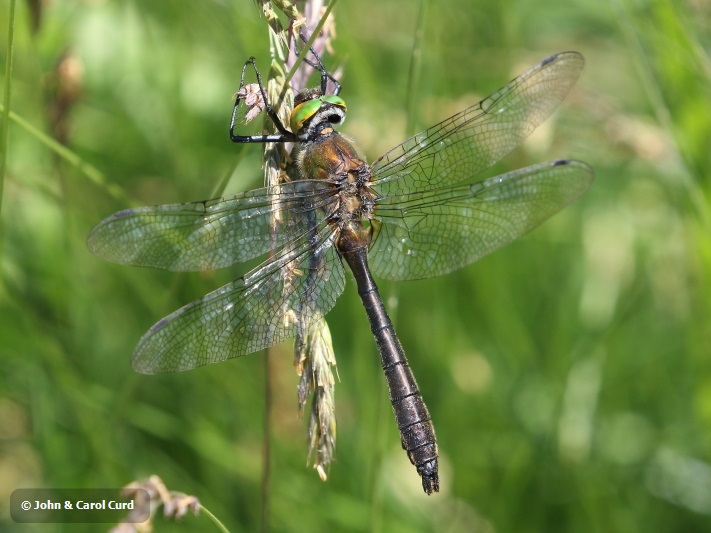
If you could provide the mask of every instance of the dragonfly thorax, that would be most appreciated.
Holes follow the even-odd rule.
[[[342,228],[352,221],[363,221],[371,219],[377,196],[370,186],[371,170],[350,140],[332,129],[324,128],[316,139],[300,143],[296,159],[302,179],[323,180],[333,185],[338,200],[333,205],[329,218],[332,225]]]

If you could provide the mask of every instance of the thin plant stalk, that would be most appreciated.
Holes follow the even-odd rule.
[[[11,97],[11,86],[13,59],[15,15],[16,0],[11,0],[8,24],[7,53],[5,64],[5,79],[3,95],[2,124],[0,131],[0,213],[1,215],[3,197],[4,181],[6,171],[9,124],[10,105]]]
[[[274,110],[283,122],[288,123],[288,117],[293,107],[293,91],[306,88],[312,68],[302,61],[312,48],[320,55],[327,37],[319,35],[334,4],[324,9],[322,2],[313,0],[304,5],[305,18],[292,3],[285,5],[281,2],[266,2],[261,5],[269,30],[271,65],[267,83],[267,96]],[[314,397],[308,432],[309,458],[316,449],[314,465],[322,479],[326,479],[326,467],[333,458],[335,447],[335,405],[333,401],[334,377],[329,367],[336,364],[326,323],[322,320],[306,331],[298,333],[295,342],[295,358],[298,372],[302,377],[299,389],[299,412],[303,408],[305,396],[313,391]],[[271,372],[271,358],[268,350],[265,362],[265,396],[264,431],[262,449],[263,463],[261,489],[261,531],[268,531],[271,448],[271,411],[272,397]],[[281,143],[266,143],[264,151],[265,186],[275,187],[294,174],[295,167],[288,151],[292,146]],[[272,237],[275,243],[281,219],[280,212],[274,212],[272,224]],[[283,28],[276,13],[272,9],[273,4],[287,16],[289,23],[287,29]],[[306,43],[301,43],[302,27],[315,28],[310,36],[306,35]],[[298,55],[291,52],[292,47],[302,49]],[[287,270],[283,273],[287,280],[292,273]],[[245,117],[248,121],[249,112]]]

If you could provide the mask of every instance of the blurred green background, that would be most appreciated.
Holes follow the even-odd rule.
[[[464,0],[429,4],[422,35],[421,63],[412,117],[419,130],[484,97],[524,69],[557,50],[578,49],[589,61],[582,79],[556,115],[494,170],[501,171],[560,157],[580,158],[596,168],[596,181],[586,197],[525,238],[470,267],[436,280],[380,285],[437,428],[441,455],[442,493],[427,498],[400,445],[372,336],[352,282],[328,318],[339,364],[337,457],[326,484],[306,465],[305,420],[298,419],[291,344],[274,349],[270,372],[274,390],[269,525],[273,531],[577,531],[708,531],[711,516],[711,178],[711,4],[698,0],[558,0],[546,2]],[[107,214],[130,206],[205,199],[236,166],[227,193],[261,185],[261,147],[230,144],[226,128],[243,61],[253,54],[266,72],[269,62],[266,25],[250,0],[177,1],[56,0],[18,3],[10,108],[33,127],[65,144],[93,173],[59,158],[38,135],[10,122],[2,214],[0,317],[0,531],[103,531],[110,525],[16,525],[6,510],[10,493],[17,487],[118,487],[154,473],[171,488],[195,495],[234,532],[259,529],[265,372],[261,353],[179,375],[141,376],[130,370],[130,355],[140,336],[158,319],[245,271],[179,274],[111,265],[91,256],[83,243],[90,228]],[[340,1],[335,9],[337,36],[328,66],[344,65],[342,94],[351,112],[342,131],[356,138],[370,161],[407,136],[407,77],[417,24],[418,2]],[[155,531],[212,531],[205,518],[189,516],[177,525],[158,518]],[[0,53],[6,61],[9,0],[0,1]]]

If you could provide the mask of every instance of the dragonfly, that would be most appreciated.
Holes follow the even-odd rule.
[[[346,266],[352,273],[378,349],[403,447],[420,476],[424,493],[439,492],[438,449],[433,423],[373,277],[389,280],[415,280],[443,275],[472,263],[522,236],[580,197],[593,182],[593,169],[584,162],[568,159],[537,164],[478,181],[472,179],[505,157],[558,107],[582,73],[585,58],[577,52],[561,52],[545,58],[483,100],[402,142],[368,165],[352,142],[335,129],[345,121],[347,105],[339,95],[341,87],[318,59],[309,63],[322,73],[320,86],[297,93],[287,128],[270,104],[253,58],[243,67],[241,89],[245,83],[245,67],[252,62],[265,110],[276,127],[276,133],[247,136],[234,134],[235,118],[241,96],[236,97],[230,127],[230,140],[240,143],[293,143],[298,178],[219,199],[126,209],[109,216],[96,225],[88,236],[88,248],[97,256],[116,263],[177,271],[216,270],[265,255],[263,262],[239,278],[178,309],[152,326],[140,340],[132,356],[132,367],[141,374],[183,371],[253,353],[304,333],[331,310],[346,286]],[[328,93],[328,81],[337,88]]]

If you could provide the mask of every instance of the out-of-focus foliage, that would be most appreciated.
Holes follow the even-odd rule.
[[[417,86],[406,87],[417,20],[417,2],[340,1],[335,11],[337,35],[328,67],[344,66],[342,95],[350,107],[344,132],[356,138],[370,161],[406,137],[408,93],[415,99],[413,122],[422,129],[485,96],[523,69],[555,51],[578,49],[589,61],[582,80],[556,116],[496,169],[505,170],[553,158],[576,157],[596,167],[596,183],[585,197],[526,238],[464,270],[439,279],[381,286],[436,426],[442,455],[442,493],[428,498],[399,446],[370,329],[352,284],[328,318],[339,363],[337,459],[325,484],[305,465],[305,422],[296,416],[296,378],[289,344],[274,349],[270,369],[273,390],[270,524],[274,531],[703,531],[711,516],[711,150],[711,41],[709,4],[700,0],[499,2],[490,1],[430,2],[424,24]],[[37,136],[11,123],[3,201],[0,270],[0,510],[0,529],[15,529],[4,506],[15,487],[115,487],[158,473],[169,487],[196,495],[234,531],[254,531],[259,523],[265,364],[262,353],[184,374],[141,376],[130,370],[130,353],[143,332],[160,317],[245,271],[179,275],[107,264],[91,256],[83,244],[89,229],[107,214],[128,206],[205,199],[238,162],[227,193],[260,185],[260,146],[234,146],[226,137],[232,99],[244,60],[254,54],[264,72],[269,66],[267,30],[254,3],[244,0],[189,2],[56,0],[44,3],[38,20],[27,3],[18,2],[11,110],[100,171],[101,182],[55,155]],[[187,517],[180,525],[158,522],[156,531],[209,531],[201,518]],[[97,527],[41,525],[23,531],[97,531]],[[2,0],[0,53],[5,59],[8,0]]]

